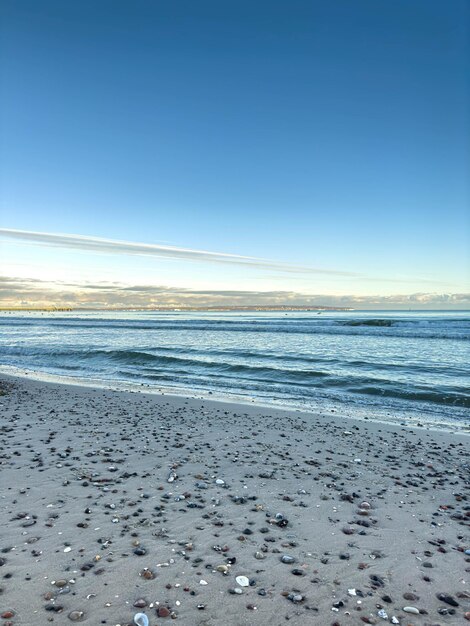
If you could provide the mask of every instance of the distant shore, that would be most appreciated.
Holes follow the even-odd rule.
[[[1,375],[2,443],[1,480],[4,487],[1,511],[3,614],[15,625],[82,622],[130,625],[136,612],[146,612],[152,626],[172,615],[182,626],[227,626],[330,624],[392,623],[422,625],[463,623],[470,599],[467,581],[470,561],[469,515],[465,491],[468,486],[468,436],[347,419],[204,400],[48,383]]]
[[[54,306],[34,307],[0,307],[0,312],[84,312],[88,311],[105,312],[145,311],[154,312],[189,312],[193,311],[206,312],[240,311],[244,312],[255,311],[260,312],[264,311],[268,312],[273,311],[277,312],[282,311],[326,311],[330,312],[339,311],[353,311],[356,309],[345,307],[313,306],[274,306],[253,305],[249,306],[215,306],[193,307],[184,306],[140,307],[128,307],[124,308],[114,307],[103,308],[71,307],[58,307]]]

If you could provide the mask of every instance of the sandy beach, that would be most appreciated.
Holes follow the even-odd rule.
[[[470,509],[468,497],[468,435],[343,419],[336,413],[324,416],[219,402],[81,387],[2,376],[1,417],[1,620],[4,625],[33,626],[79,622],[122,626],[132,624],[135,613],[146,613],[150,626],[162,625],[173,618],[183,626],[319,625],[378,624],[427,625],[464,624],[470,617]]]

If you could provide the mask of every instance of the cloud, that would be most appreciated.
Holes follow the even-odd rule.
[[[78,308],[124,308],[193,307],[242,306],[317,306],[348,307],[361,309],[400,308],[470,308],[470,293],[435,293],[421,292],[410,294],[360,296],[354,295],[312,294],[283,290],[260,291],[242,290],[196,290],[159,285],[125,285],[118,283],[82,283],[60,282],[51,283],[28,278],[0,277],[0,306],[5,308],[21,306],[32,307],[52,306]]]
[[[355,277],[360,275],[352,272],[292,265],[254,257],[169,246],[164,245],[140,243],[69,234],[60,234],[36,232],[12,229],[0,229],[0,237],[50,247],[55,247],[108,254],[146,256],[195,262],[205,262],[221,264],[228,264],[251,267],[264,270],[275,270],[283,272],[306,274],[320,274]]]

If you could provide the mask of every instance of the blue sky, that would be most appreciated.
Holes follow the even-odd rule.
[[[470,89],[470,2],[421,0],[242,1],[55,1],[3,0],[1,7],[1,75],[0,206],[2,227],[32,232],[72,234],[261,258],[278,263],[340,272],[334,275],[219,264],[197,258],[173,259],[132,255],[118,247],[106,252],[25,239],[2,237],[2,263],[5,276],[62,285],[64,274],[73,274],[76,285],[94,282],[135,283],[137,276],[148,285],[194,290],[251,290],[254,294],[277,291],[314,296],[371,298],[369,304],[396,296],[397,307],[415,294],[434,294],[433,305],[464,306],[470,302],[448,296],[468,292]]]

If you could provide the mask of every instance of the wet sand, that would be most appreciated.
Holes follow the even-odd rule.
[[[334,625],[391,623],[428,626],[469,623],[470,597],[470,521],[468,435],[342,419],[337,413],[324,416],[211,401],[79,387],[1,376],[6,393],[0,397],[1,425],[0,624],[31,625],[80,623],[128,626],[139,611],[148,615],[150,626],[163,625],[173,619],[183,626]]]

